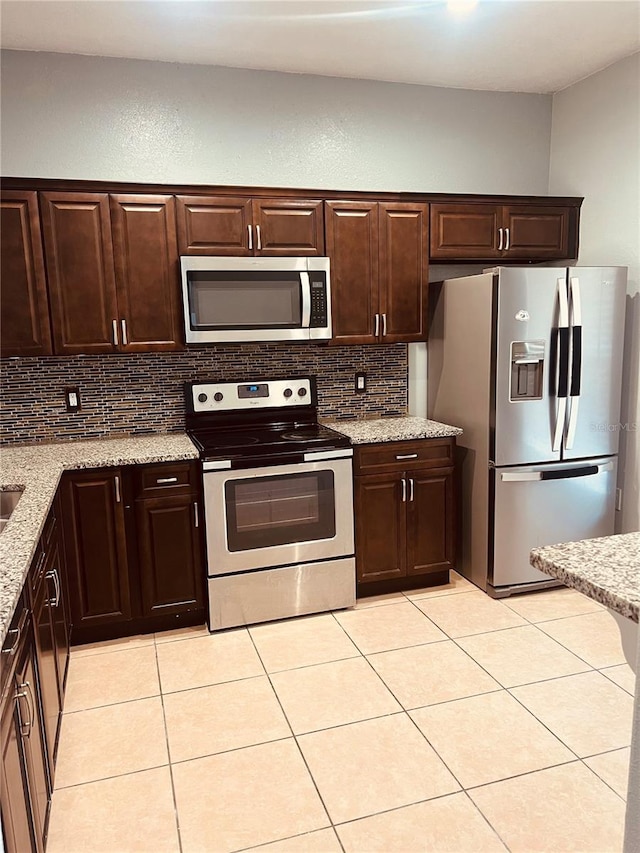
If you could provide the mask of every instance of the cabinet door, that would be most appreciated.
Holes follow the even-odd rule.
[[[199,508],[192,495],[179,496],[145,499],[136,501],[136,509],[140,571],[141,575],[143,616],[180,613],[204,607],[204,583],[205,571],[200,543]]]
[[[61,707],[63,703],[65,684],[70,648],[70,631],[68,602],[65,585],[63,581],[63,571],[61,559],[61,551],[57,540],[47,560],[48,567],[45,577],[49,593],[49,606],[51,615],[58,687]]]
[[[503,224],[507,230],[505,244],[508,249],[503,253],[505,258],[534,259],[562,259],[572,257],[569,247],[569,228],[572,209],[567,207],[514,206],[503,208]]]
[[[379,203],[380,249],[379,263],[381,326],[383,342],[412,342],[426,340],[428,277],[428,206],[424,204],[392,203]]]
[[[24,751],[16,714],[16,700],[13,693],[9,693],[2,707],[0,727],[0,741],[2,748],[2,765],[0,799],[4,848],[7,853],[27,853],[34,848],[31,807]]]
[[[71,596],[71,621],[75,628],[128,621],[131,617],[131,608],[124,514],[122,500],[122,476],[119,468],[68,475],[63,485],[62,509],[66,560]]]
[[[111,199],[113,242],[119,318],[120,349],[124,351],[162,351],[182,349],[181,338],[180,289],[174,203],[172,196],[115,195]]]
[[[102,353],[115,351],[113,323],[118,319],[108,195],[95,193],[41,193],[41,210],[52,321],[54,348],[55,354]]]
[[[48,813],[50,802],[50,792],[45,743],[45,737],[41,723],[40,711],[41,707],[39,694],[33,638],[30,630],[19,654],[15,676],[16,720],[24,752],[26,773],[30,795],[36,850],[44,852]]]
[[[408,472],[409,496],[407,504],[407,575],[416,575],[453,569],[454,560],[454,518],[453,469],[436,472],[417,469]]]
[[[355,492],[354,497],[356,569],[358,583],[378,581],[406,575],[406,542],[405,503],[403,499],[406,494],[403,478],[395,473],[355,477]]]
[[[380,339],[376,332],[376,316],[379,312],[378,269],[378,205],[374,202],[325,202],[327,251],[331,264],[332,313],[333,317],[333,342],[344,344],[376,343]]]
[[[1,210],[0,219],[0,279],[2,283],[0,298],[1,356],[34,356],[52,354],[49,314],[36,192],[24,191],[3,191],[0,203]]]
[[[500,258],[501,254],[498,248],[501,209],[498,205],[441,203],[431,205],[430,220],[430,256],[431,260],[464,259],[482,260]]]
[[[254,254],[254,236],[251,230],[252,220],[251,199],[238,197],[176,196],[177,227],[179,251],[179,255],[223,255],[246,256]]]
[[[52,778],[54,766],[59,724],[61,719],[61,705],[58,682],[56,653],[49,586],[45,568],[37,584],[33,610],[33,619],[38,666],[39,686],[47,748],[49,772]]]
[[[324,235],[323,202],[318,200],[292,200],[276,199],[274,200],[254,200],[252,206],[255,229],[255,247],[257,254],[264,256],[312,256],[324,254]]]

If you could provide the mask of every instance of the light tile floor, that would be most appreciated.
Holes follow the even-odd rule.
[[[634,677],[624,659],[615,622],[600,606],[565,588],[495,602],[454,573],[450,585],[364,600],[354,609],[209,635],[204,626],[88,646],[72,650],[47,853],[155,853],[162,851],[217,853],[254,849],[270,853],[453,853],[561,851],[620,853],[622,842]]]

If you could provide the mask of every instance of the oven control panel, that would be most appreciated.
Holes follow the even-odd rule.
[[[217,383],[195,383],[190,386],[194,412],[230,411],[251,409],[296,406],[311,406],[315,404],[311,377],[299,377],[292,379],[250,383],[225,382]]]

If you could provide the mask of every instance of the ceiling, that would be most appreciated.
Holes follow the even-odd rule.
[[[466,16],[455,16],[443,0],[205,0],[1,0],[0,46],[10,49],[72,53],[370,79],[470,89],[554,93],[640,49],[640,0],[481,0]]]

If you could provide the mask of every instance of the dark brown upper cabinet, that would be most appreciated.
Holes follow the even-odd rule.
[[[119,325],[119,349],[125,351],[156,351],[181,349],[181,311],[179,286],[178,253],[175,224],[175,204],[172,196],[112,195],[110,199]]]
[[[117,331],[117,306],[108,194],[102,193],[85,193],[47,192],[41,194],[41,209],[52,321],[55,354],[105,353],[114,351]]]
[[[55,353],[60,354],[171,350],[182,349],[178,262],[173,196],[95,194],[91,193],[42,193],[42,216],[45,244],[45,256],[49,285]]]
[[[424,340],[426,336],[426,306],[428,258],[428,208],[427,204],[372,202],[326,202],[327,253],[331,261],[332,307],[333,313],[333,343],[349,344],[406,342]]]
[[[0,246],[1,282],[0,299],[1,357],[47,355],[52,353],[50,326],[37,197],[36,191],[3,191],[0,203]]]
[[[324,255],[323,201],[319,200],[289,199],[254,199],[238,197],[176,196],[179,255],[288,256]]]
[[[463,204],[445,202],[431,204],[431,225],[430,258],[434,260],[452,261],[467,260],[500,260],[511,261],[575,259],[578,252],[578,222],[579,208],[574,206],[533,205]]]

